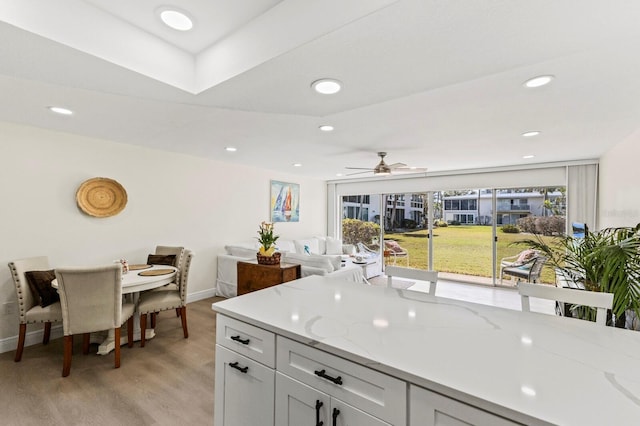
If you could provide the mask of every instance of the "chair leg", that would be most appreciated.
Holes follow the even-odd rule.
[[[65,334],[63,345],[64,343],[63,352],[63,366],[62,377],[67,377],[70,373],[71,361],[72,355],[73,339],[73,335],[66,336]]]
[[[14,361],[16,362],[20,362],[23,352],[25,340],[27,324],[20,324],[19,329],[19,336]]]
[[[50,339],[51,326],[51,322],[45,322],[44,328],[43,339],[43,344],[48,344]]]
[[[83,333],[82,353],[86,356],[89,352],[90,338],[90,334],[88,333]]]
[[[121,348],[120,344],[121,338],[121,328],[116,326],[115,331],[115,346],[114,350],[115,360],[115,368],[119,368],[120,366],[120,356]]]
[[[140,314],[140,325],[141,331],[140,346],[143,347],[145,346],[146,329],[147,321],[147,314]]]
[[[129,348],[133,347],[134,339],[133,337],[134,319],[132,315],[128,320],[127,323],[127,345]]]
[[[186,311],[186,306],[184,306],[180,308],[181,313],[180,313],[182,324],[184,338],[188,338],[187,318]]]
[[[176,317],[179,317],[181,314],[181,308],[176,308]]]
[[[151,328],[156,328],[156,315],[158,315],[154,312],[152,313],[151,314]]]

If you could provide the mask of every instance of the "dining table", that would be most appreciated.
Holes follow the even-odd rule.
[[[132,303],[137,304],[140,292],[161,287],[175,281],[178,268],[167,265],[157,265],[130,265],[128,272],[122,274],[122,291],[123,297],[128,297]],[[101,355],[106,355],[115,349],[115,333],[113,329],[100,333],[91,333],[91,343],[99,343],[97,353]],[[136,308],[134,315],[134,341],[139,341],[141,336],[140,321],[139,313]],[[145,339],[150,339],[155,336],[155,332],[153,328],[147,328],[145,336]],[[128,344],[126,334],[121,337],[120,345]],[[53,279],[52,286],[57,289],[57,281]]]

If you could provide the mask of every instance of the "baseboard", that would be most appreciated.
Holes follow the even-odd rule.
[[[38,344],[42,344],[44,329],[44,324],[41,329],[28,332],[25,337],[25,347]],[[18,341],[18,335],[8,337],[0,340],[0,353],[2,353],[16,350]],[[53,326],[52,324],[50,339],[55,339],[63,336],[63,329],[61,324]]]
[[[216,295],[216,288],[212,288],[194,293],[191,293],[187,295],[187,303],[189,303],[209,298],[217,296]]]

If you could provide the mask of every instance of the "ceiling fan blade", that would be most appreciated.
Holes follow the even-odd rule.
[[[351,173],[344,175],[346,176],[350,176],[362,174],[367,173],[371,173],[372,171],[373,170],[369,169],[368,170],[360,172]]]
[[[405,167],[407,166],[406,164],[402,163],[395,163],[388,165],[389,168],[394,169]]]
[[[345,169],[360,170],[364,170],[371,171],[374,169],[370,168],[353,167],[345,167]]]
[[[399,167],[401,168],[397,168],[393,169],[393,172],[408,173],[419,173],[426,172],[428,168],[412,167]]]

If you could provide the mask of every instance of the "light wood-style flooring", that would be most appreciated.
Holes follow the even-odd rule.
[[[70,377],[62,378],[62,339],[54,339],[47,345],[26,346],[21,363],[14,363],[14,352],[0,353],[0,424],[16,426],[47,425],[211,425],[213,421],[214,400],[215,312],[211,310],[211,304],[223,298],[211,298],[188,304],[189,339],[183,339],[181,324],[173,311],[161,313],[158,317],[156,337],[148,341],[144,349],[136,342],[133,348],[122,347],[121,368],[113,369],[113,353],[103,356],[95,354],[95,345],[91,348],[93,352],[85,356],[81,353],[81,336],[76,337]],[[484,287],[439,280],[437,294],[441,296],[514,309],[520,309],[517,290]],[[421,292],[420,283],[398,282],[399,288],[412,287]],[[539,305],[539,311],[553,314],[553,305]],[[375,278],[373,285],[386,285],[386,277]]]
[[[80,335],[74,339],[74,352],[70,376],[62,378],[62,339],[54,339],[47,345],[40,344],[26,347],[21,362],[14,363],[15,352],[0,353],[0,425],[26,425],[209,425],[213,424],[214,388],[215,312],[211,310],[211,304],[223,298],[210,298],[188,304],[189,339],[184,339],[180,322],[174,311],[162,312],[158,317],[155,337],[141,349],[137,341],[133,348],[122,347],[121,368],[114,369],[113,353],[103,356],[95,354],[96,346],[92,345],[90,355],[82,355]]]

